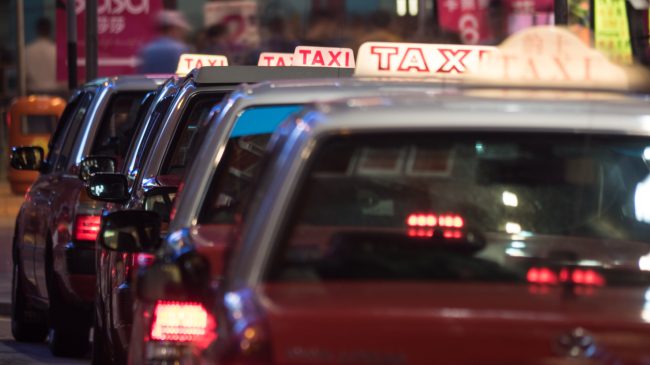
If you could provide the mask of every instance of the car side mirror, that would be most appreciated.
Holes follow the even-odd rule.
[[[115,172],[116,168],[116,159],[112,157],[106,156],[88,156],[81,161],[79,171],[79,177],[82,181],[87,182],[91,175],[97,173],[111,173]]]
[[[87,182],[86,189],[88,195],[93,199],[106,202],[123,203],[129,200],[128,183],[127,179],[125,175],[114,173],[95,173],[90,176]]]
[[[34,146],[28,147],[12,147],[11,149],[10,164],[12,168],[19,170],[40,171],[44,158],[44,151],[42,147]]]
[[[107,250],[128,253],[153,252],[159,247],[161,242],[160,233],[161,222],[159,217],[156,213],[142,210],[126,210],[111,213],[102,217],[102,223],[99,234],[99,244]]]
[[[178,187],[155,187],[145,192],[144,205],[144,210],[151,211],[158,213],[164,223],[168,223],[170,220],[170,216],[173,203],[177,193]]]

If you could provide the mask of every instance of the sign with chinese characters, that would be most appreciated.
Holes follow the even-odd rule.
[[[319,47],[299,46],[295,49],[293,60],[293,66],[324,67],[355,68],[355,59],[352,49],[343,48]]]
[[[257,1],[251,0],[239,0],[231,1],[207,2],[204,6],[204,23],[206,27],[217,24],[223,25],[229,29],[229,43],[249,47],[257,47],[260,41],[257,23]]]
[[[260,54],[258,62],[258,66],[265,67],[276,67],[291,66],[293,63],[293,59],[294,55],[290,53],[282,53],[264,52]]]
[[[633,60],[629,26],[626,8],[626,0],[594,0],[595,20],[595,28],[594,32],[595,48],[607,55],[612,61],[623,64],[632,64]]]
[[[162,0],[99,0],[97,25],[98,35],[98,76],[105,76],[131,74],[135,72],[138,62],[137,54],[141,47],[155,37],[155,14],[162,9]],[[58,7],[56,17],[57,71],[57,80],[67,80],[67,51],[66,10]],[[82,80],[85,75],[85,0],[76,0],[76,6],[78,37],[78,75]]]
[[[220,66],[218,67],[228,66],[228,61],[226,57],[221,55],[193,54],[184,54],[180,57],[177,69],[176,74],[183,76],[187,74],[193,70],[206,66]]]
[[[361,46],[358,53],[358,65],[355,71],[355,76],[376,77],[420,77],[425,78],[432,77],[457,76],[477,68],[481,59],[487,54],[497,51],[495,47],[483,46],[434,44],[368,42]]]
[[[441,29],[448,32],[457,33],[464,44],[477,44],[490,39],[490,28],[487,22],[487,11],[490,0],[437,0],[437,8],[439,12],[438,18]]]
[[[628,88],[629,79],[626,70],[610,62],[602,53],[588,47],[576,36],[566,29],[550,26],[544,26],[527,29],[508,38],[499,48],[499,52],[495,52],[482,59],[476,75],[476,79],[489,80],[497,83],[537,85],[614,88]]]

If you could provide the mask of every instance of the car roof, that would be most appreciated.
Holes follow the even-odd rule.
[[[246,83],[255,83],[268,80],[291,79],[320,78],[336,78],[351,77],[354,69],[315,67],[269,67],[247,66],[235,66],[219,67],[209,66],[193,70],[187,77],[193,79],[195,83],[207,85],[222,85]]]
[[[303,121],[310,124],[312,133],[329,133],[342,130],[410,130],[434,128],[542,130],[567,131],[573,130],[585,132],[646,135],[650,134],[650,100],[648,96],[601,92],[577,92],[562,90],[546,90],[460,87],[442,89],[438,92],[374,97],[362,97],[316,104],[305,111]]]
[[[116,76],[112,77],[95,79],[83,85],[82,88],[86,88],[111,87],[115,88],[117,92],[124,91],[134,91],[151,90],[162,84],[173,75],[125,75],[123,76]]]

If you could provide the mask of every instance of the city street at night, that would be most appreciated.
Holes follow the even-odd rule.
[[[650,0],[0,0],[0,365],[650,365]]]

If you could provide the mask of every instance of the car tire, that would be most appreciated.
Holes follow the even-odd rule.
[[[15,340],[21,342],[43,342],[47,334],[47,324],[43,315],[34,309],[30,308],[26,299],[23,288],[23,282],[21,276],[21,270],[18,262],[14,261],[13,265],[11,315],[11,328],[12,334]]]
[[[94,365],[109,365],[114,364],[112,357],[107,349],[106,336],[103,328],[98,327],[97,313],[95,312],[93,335],[92,353],[91,364]]]
[[[50,351],[54,356],[61,357],[82,357],[86,355],[90,348],[90,343],[89,339],[90,331],[90,312],[87,310],[66,302],[59,293],[57,282],[52,266],[53,264],[51,250],[51,244],[48,243],[46,262],[46,277],[50,302],[50,308],[49,312],[50,324],[48,339]]]
[[[90,347],[89,334],[90,336],[90,327],[86,318],[86,311],[71,305],[66,306],[57,295],[50,294],[50,316],[49,345],[51,353],[55,356],[60,357],[82,357],[87,354]]]

